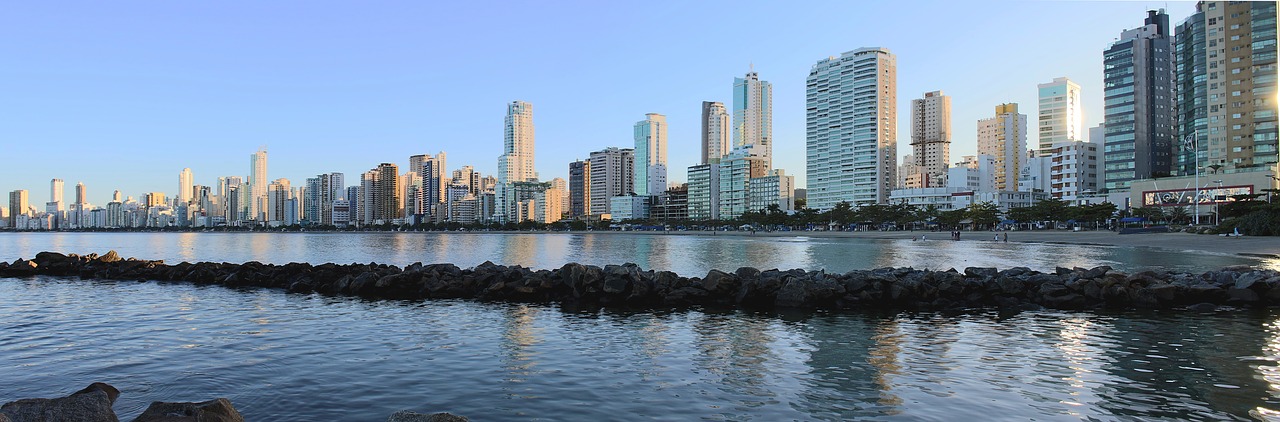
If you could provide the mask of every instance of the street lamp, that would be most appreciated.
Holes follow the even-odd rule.
[[[1276,190],[1275,188],[1270,188],[1265,190],[1267,191],[1268,204],[1272,203],[1272,197]],[[1267,173],[1266,176],[1280,183],[1280,178],[1275,175],[1271,173]]]
[[[1218,196],[1222,194],[1222,188],[1223,180],[1216,180],[1213,182],[1217,185],[1217,189],[1214,193],[1214,200],[1215,226],[1220,225],[1221,219],[1219,211],[1220,203]]]

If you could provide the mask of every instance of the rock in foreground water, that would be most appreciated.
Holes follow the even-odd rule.
[[[406,410],[393,413],[387,420],[387,422],[469,422],[468,418],[447,413],[424,414]]]
[[[85,388],[65,397],[52,399],[35,398],[18,400],[0,406],[0,414],[14,422],[115,422],[119,420],[111,407],[121,392],[106,383],[94,383]]]
[[[226,398],[218,398],[211,401],[190,403],[182,402],[154,402],[138,417],[132,422],[244,422],[243,418]]]

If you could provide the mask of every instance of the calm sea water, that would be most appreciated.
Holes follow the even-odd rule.
[[[812,237],[765,237],[607,233],[595,234],[401,233],[0,233],[0,260],[29,259],[40,251],[86,254],[116,250],[124,257],[164,260],[169,263],[207,261],[237,263],[251,261],[281,264],[290,262],[383,263],[403,266],[413,263],[453,263],[465,269],[484,262],[540,268],[557,268],[568,262],[597,265],[635,263],[646,269],[673,271],[686,276],[703,276],[711,268],[729,271],[745,266],[785,269],[799,268],[835,272],[891,266],[936,269],[962,269],[969,266],[1006,268],[1023,266],[1046,272],[1058,267],[1090,267],[1106,265],[1123,270],[1152,266],[1191,271],[1206,271],[1240,263],[1280,268],[1280,259],[1262,260],[1226,254],[1190,253],[1150,248],[938,240],[923,241]]]
[[[383,420],[396,410],[450,411],[480,420],[919,420],[1240,419],[1280,417],[1280,310],[1194,314],[1186,312],[966,314],[755,313],[694,310],[659,312],[569,312],[552,305],[489,304],[458,301],[370,301],[256,289],[36,277],[0,280],[0,400],[65,395],[95,381],[109,382],[124,391],[115,408],[125,421],[139,414],[151,400],[192,401],[227,396],[250,421]],[[1025,265],[1044,270],[1057,266],[1170,267],[1194,270],[1260,262],[1234,256],[1206,256],[1144,249],[1018,244],[645,235],[350,234],[0,234],[0,259],[10,260],[48,250],[76,253],[119,251],[122,255],[178,261],[349,262],[452,262],[467,268],[486,260],[549,269],[570,261],[598,264],[634,262],[646,267],[699,276],[709,268],[823,268],[832,271],[885,266],[944,267]]]

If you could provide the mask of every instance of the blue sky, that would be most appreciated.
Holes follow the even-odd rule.
[[[729,102],[732,79],[745,73],[750,65],[774,86],[775,164],[804,183],[804,80],[815,61],[861,47],[886,46],[898,57],[899,155],[909,153],[909,100],[938,89],[953,97],[953,162],[976,150],[976,120],[991,116],[997,103],[1017,102],[1034,123],[1036,84],[1064,75],[1083,85],[1087,127],[1101,121],[1101,53],[1123,30],[1141,25],[1147,9],[1166,8],[1174,25],[1195,11],[1193,2],[644,2],[214,2],[119,2],[14,2],[0,17],[0,109],[0,190],[30,189],[32,204],[47,202],[49,178],[64,178],[69,202],[77,181],[88,185],[90,202],[104,205],[115,188],[136,198],[154,190],[174,194],[180,169],[192,167],[197,184],[212,185],[218,176],[248,175],[249,154],[265,144],[270,152],[269,178],[288,178],[296,185],[317,173],[344,172],[349,184],[382,161],[406,165],[409,155],[447,151],[450,171],[466,164],[491,175],[501,152],[504,105],[513,100],[531,101],[535,110],[537,168],[542,178],[567,177],[567,163],[606,146],[631,146],[632,125],[650,111],[668,115],[670,180],[684,181],[686,167],[697,161],[700,103],[705,100]]]

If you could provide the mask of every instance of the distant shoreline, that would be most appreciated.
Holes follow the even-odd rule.
[[[1269,236],[1259,237],[1229,237],[1183,233],[1119,234],[1107,230],[1093,231],[1032,230],[1028,231],[961,231],[961,241],[992,241],[996,235],[1008,235],[1009,242],[1059,244],[1094,246],[1144,247],[1180,251],[1199,251],[1230,254],[1265,259],[1280,259],[1280,237]],[[698,236],[848,238],[882,240],[908,240],[925,236],[926,241],[950,241],[948,232],[926,231],[858,231],[854,232],[832,231],[625,231],[472,231],[455,232],[435,231],[418,232],[406,231],[303,231],[299,232],[253,231],[202,232],[198,231],[39,231],[23,232],[5,231],[0,234],[52,234],[143,233],[199,234],[205,233],[250,234],[256,233],[289,234],[324,233],[343,234],[431,233],[436,234],[542,234],[684,236]]]

